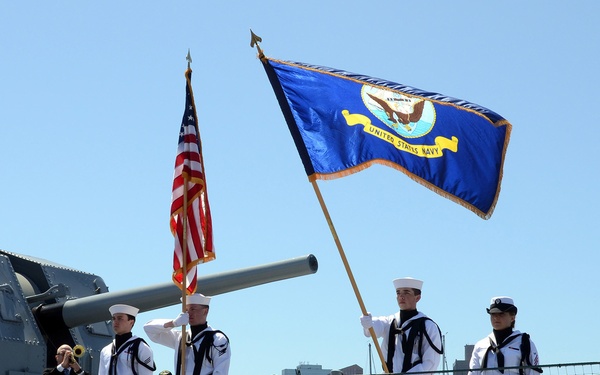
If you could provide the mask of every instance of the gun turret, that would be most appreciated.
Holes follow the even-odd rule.
[[[10,371],[39,375],[45,367],[52,367],[56,365],[54,358],[56,348],[62,344],[82,345],[91,355],[79,362],[85,370],[93,374],[97,372],[99,351],[112,340],[113,335],[108,308],[115,303],[124,303],[136,306],[143,312],[180,304],[181,291],[174,283],[168,282],[116,292],[110,292],[101,277],[40,259],[0,250],[0,348],[0,374],[6,374]],[[216,295],[286,279],[315,273],[319,266],[313,254],[281,261],[207,276],[198,277],[198,292],[208,295]]]

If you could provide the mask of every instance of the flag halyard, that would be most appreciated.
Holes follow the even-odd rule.
[[[187,69],[186,74],[186,105],[180,129],[173,181],[170,227],[175,240],[175,247],[173,261],[173,280],[182,290],[186,287],[186,293],[191,294],[195,292],[197,287],[197,275],[196,268],[197,264],[204,263],[215,259],[212,230],[212,222],[207,190],[201,143],[196,111],[191,83],[191,69]],[[186,261],[184,265],[184,248]]]

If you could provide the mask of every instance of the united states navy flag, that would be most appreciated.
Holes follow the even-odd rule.
[[[289,128],[310,181],[318,179],[333,179],[357,172],[377,163],[397,169],[423,185],[471,210],[484,219],[491,217],[499,195],[505,153],[508,145],[512,125],[494,111],[466,101],[384,80],[325,67],[273,59],[260,56]]]

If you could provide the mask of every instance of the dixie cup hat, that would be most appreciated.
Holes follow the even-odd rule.
[[[209,306],[211,298],[212,297],[205,296],[202,294],[196,293],[198,294],[194,294],[187,296],[186,297],[186,303],[189,304],[204,305]]]
[[[400,278],[393,280],[393,282],[395,289],[406,288],[422,290],[423,281],[409,277],[403,277],[405,278]]]
[[[116,304],[109,307],[109,311],[111,314],[111,316],[117,314],[117,313],[121,313],[129,315],[136,317],[138,312],[139,312],[139,309],[129,305],[121,304]]]

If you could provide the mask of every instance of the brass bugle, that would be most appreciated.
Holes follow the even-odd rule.
[[[78,358],[83,356],[85,353],[85,347],[79,344],[73,347],[73,355]]]

